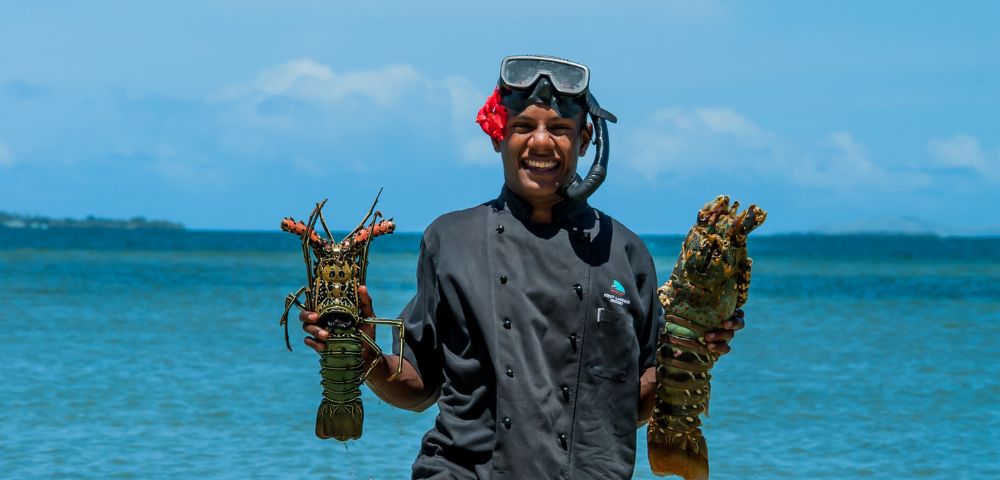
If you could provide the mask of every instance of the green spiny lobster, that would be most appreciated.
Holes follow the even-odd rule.
[[[675,474],[689,480],[707,480],[709,472],[707,445],[701,431],[699,415],[708,411],[711,373],[716,356],[708,350],[704,335],[716,329],[747,301],[752,260],[747,256],[746,236],[765,221],[767,213],[753,205],[738,214],[739,202],[729,203],[729,196],[721,195],[700,210],[695,224],[685,238],[680,255],[668,282],[658,289],[659,298],[665,309],[665,325],[660,334],[656,355],[657,397],[647,434],[648,457],[652,471],[658,475]]]
[[[329,335],[320,354],[323,397],[317,413],[316,434],[320,439],[334,438],[341,441],[359,438],[362,434],[364,412],[361,397],[360,386],[382,358],[382,351],[369,335],[360,328],[363,324],[388,325],[398,327],[401,352],[404,344],[402,321],[389,319],[362,318],[359,309],[360,301],[358,290],[365,282],[370,242],[376,236],[392,233],[396,227],[390,218],[382,220],[382,213],[374,210],[378,200],[377,196],[371,208],[359,225],[340,242],[335,241],[321,212],[327,200],[317,203],[306,224],[288,217],[282,220],[280,226],[282,230],[298,235],[302,240],[302,252],[306,266],[307,284],[286,297],[284,311],[279,322],[284,328],[286,347],[291,351],[288,329],[288,314],[292,306],[317,313],[320,317],[318,324],[327,330]],[[377,353],[367,366],[363,354],[365,344]],[[319,220],[327,237],[321,238],[314,229]],[[392,377],[400,373],[401,363]],[[304,304],[298,298],[304,294]]]

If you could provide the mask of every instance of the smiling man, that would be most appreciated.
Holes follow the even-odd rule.
[[[607,163],[606,120],[616,121],[589,93],[589,68],[555,57],[521,56],[504,59],[498,86],[476,118],[503,160],[504,184],[498,197],[481,205],[439,217],[424,232],[418,265],[417,292],[402,314],[408,348],[403,359],[387,354],[369,377],[368,384],[382,399],[400,408],[422,410],[436,402],[440,410],[433,428],[424,436],[412,478],[614,479],[631,477],[635,460],[635,429],[649,417],[655,394],[655,346],[662,323],[653,261],[643,242],[632,232],[585,201],[604,179]],[[312,312],[302,312],[307,344],[318,350],[327,336]],[[733,317],[730,329],[717,332],[709,348],[722,355],[742,319]],[[585,154],[592,139],[597,138],[595,160],[585,179],[576,175],[578,158]],[[367,291],[363,291],[363,313],[373,316]],[[391,382],[387,379],[401,360],[404,373]]]

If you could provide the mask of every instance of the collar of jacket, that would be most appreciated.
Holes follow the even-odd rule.
[[[552,217],[552,225],[556,226],[577,223],[592,209],[585,200],[580,201],[565,199],[553,206]],[[497,200],[500,209],[505,207],[513,215],[523,222],[528,222],[543,225],[531,221],[533,206],[504,185]]]

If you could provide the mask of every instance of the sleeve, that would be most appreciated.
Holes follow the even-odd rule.
[[[658,282],[652,257],[647,254],[646,259],[642,262],[645,266],[638,271],[636,277],[636,284],[639,291],[639,296],[643,301],[641,318],[637,319],[638,323],[634,326],[640,350],[639,360],[640,372],[656,365],[656,349],[659,335],[664,323],[662,308],[657,294]]]
[[[436,270],[433,261],[434,254],[427,245],[426,236],[421,243],[420,253],[417,268],[417,291],[401,313],[399,318],[403,321],[405,332],[405,348],[402,356],[414,366],[427,386],[440,387],[443,375],[442,371],[441,350],[438,336],[436,319],[441,299]],[[399,355],[400,347],[398,336],[394,336],[393,345],[393,352]]]

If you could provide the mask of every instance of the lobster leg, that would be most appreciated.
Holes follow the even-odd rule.
[[[399,332],[400,350],[400,357],[402,357],[404,352],[405,346],[404,336],[405,334],[403,323],[401,320],[395,319],[385,319],[369,318],[362,321],[375,325],[381,324],[382,325],[388,325],[397,328]],[[396,371],[389,377],[389,380],[394,380],[401,373],[402,365],[402,358],[397,365]]]
[[[382,359],[383,354],[381,349],[365,332],[358,330],[357,333],[364,343],[370,346],[374,350],[376,355],[374,359],[361,377],[359,381],[363,383],[368,377],[371,372],[374,368]]]
[[[307,286],[303,286],[293,294],[291,293],[286,297],[284,310],[280,320],[280,325],[284,326],[284,332],[286,347],[289,351],[292,351],[289,339],[288,326],[287,319],[290,309],[293,305],[302,310],[306,309],[304,305],[298,301],[298,297],[307,291]]]

